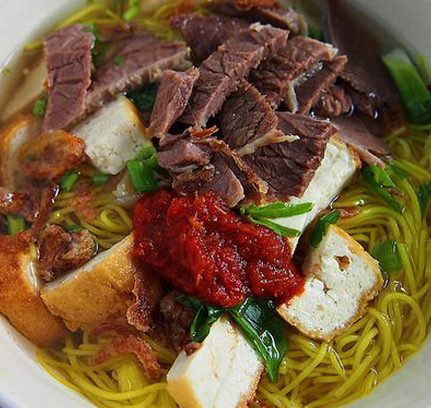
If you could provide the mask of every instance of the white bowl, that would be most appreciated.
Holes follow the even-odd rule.
[[[34,347],[10,326],[6,319],[0,317],[0,408],[57,408],[61,407],[88,408],[93,407],[85,399],[61,385],[41,368],[34,359]],[[41,34],[56,21],[84,4],[84,0],[0,0],[0,67],[11,66],[14,70],[13,54],[26,42]],[[379,29],[378,34],[390,45],[394,43],[394,38],[411,49],[421,50],[431,61],[431,45],[429,27],[431,20],[431,0],[357,0],[351,2],[352,6],[356,8],[360,17],[366,16],[378,22],[378,26],[367,20],[367,25],[374,31],[379,26],[385,28],[392,35],[387,35]],[[421,351],[408,362],[405,367],[391,377],[368,397],[349,405],[352,408],[380,408],[384,407],[399,408],[431,408],[431,341],[428,341]],[[11,87],[6,78],[6,74],[0,74],[0,108],[11,92]]]

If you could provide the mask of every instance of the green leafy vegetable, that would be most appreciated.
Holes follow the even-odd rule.
[[[321,41],[325,41],[324,33],[322,29],[314,27],[309,27],[308,30],[308,36],[312,38]]]
[[[272,219],[277,218],[290,217],[303,214],[310,212],[313,207],[312,203],[291,204],[289,203],[278,202],[262,206],[251,205],[247,207],[240,207],[240,213],[244,215],[249,215],[255,218],[267,218]]]
[[[340,215],[340,211],[336,210],[322,216],[321,216],[316,225],[312,231],[310,235],[309,242],[312,247],[317,248],[320,244],[323,238],[326,234],[329,226],[335,224],[339,221]]]
[[[419,190],[417,195],[419,203],[421,210],[422,218],[426,215],[427,208],[431,197],[431,183],[427,183],[429,184],[424,184],[419,186]]]
[[[92,177],[92,181],[95,186],[102,186],[106,184],[109,180],[110,176],[107,174],[94,174]]]
[[[390,177],[386,171],[377,167],[377,166],[370,165],[363,168],[362,175],[365,181],[368,185],[379,197],[383,201],[391,207],[397,211],[401,213],[404,211],[404,207],[400,203],[394,196],[395,191],[396,193],[395,185]]]
[[[103,41],[95,23],[85,23],[84,26],[84,32],[90,32],[93,34],[94,38],[92,49],[91,51],[93,64],[97,67],[102,64],[105,58],[107,50],[107,44]]]
[[[431,123],[431,94],[427,87],[407,53],[400,49],[396,49],[382,57],[384,63],[389,70],[394,80],[399,92],[409,120],[413,125],[423,125]]]
[[[157,177],[157,172],[160,170],[157,162],[156,149],[152,146],[144,146],[134,159],[126,162],[126,167],[128,171],[136,192],[152,192],[157,190],[159,185]]]
[[[45,114],[47,106],[47,100],[45,99],[39,99],[33,104],[32,114],[36,117],[42,118]]]
[[[427,85],[431,84],[431,76],[427,57],[424,54],[420,53],[416,56],[415,62],[419,72],[422,78],[426,85]]]
[[[20,217],[14,217],[10,215],[7,215],[7,222],[8,234],[12,236],[16,236],[18,233],[26,228],[26,226],[24,218]]]
[[[373,257],[378,260],[381,270],[388,273],[392,272],[396,272],[402,269],[403,265],[398,249],[396,240],[388,240],[375,246],[372,252]]]
[[[66,226],[66,230],[70,233],[82,230],[85,229],[80,225],[76,224],[73,224]]]
[[[141,112],[151,113],[155,102],[157,90],[157,84],[149,84],[139,89],[131,91],[126,95],[134,104]]]
[[[196,312],[190,330],[192,341],[199,342],[203,342],[208,335],[210,330],[210,326],[224,313],[229,313],[239,327],[244,336],[257,352],[265,364],[268,375],[272,382],[276,382],[278,379],[280,364],[287,352],[288,343],[285,331],[285,324],[278,314],[272,300],[267,300],[248,298],[243,302],[236,306],[228,309],[206,305],[198,299],[184,296],[180,296],[175,299],[189,308],[193,308]]]
[[[139,0],[129,0],[128,4],[128,8],[123,14],[123,18],[128,21],[129,21],[133,19],[138,15],[139,11]]]
[[[271,229],[279,235],[289,237],[297,237],[301,235],[301,233],[299,230],[287,227],[282,226],[276,223],[264,218],[256,218],[249,216],[248,219],[252,222],[266,227]]]
[[[117,56],[114,61],[117,66],[121,66],[124,62],[124,58],[121,56]]]
[[[69,171],[64,174],[59,183],[60,186],[64,192],[71,192],[73,189],[79,177],[79,173],[76,171]]]

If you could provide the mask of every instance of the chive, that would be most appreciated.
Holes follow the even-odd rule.
[[[399,48],[382,57],[384,63],[390,72],[393,78],[399,92],[409,120],[413,125],[423,125],[431,123],[431,94],[427,87],[407,53]]]
[[[59,184],[63,191],[67,192],[71,192],[73,189],[79,177],[79,173],[76,171],[69,171],[64,174],[59,183]]]
[[[256,218],[249,216],[248,219],[253,223],[264,226],[271,229],[276,233],[281,236],[290,237],[297,237],[301,235],[301,233],[299,230],[283,226],[264,218]]]
[[[323,215],[317,222],[316,226],[315,226],[310,235],[309,242],[313,248],[317,248],[320,244],[327,232],[329,226],[337,223],[340,217],[340,211],[335,210],[330,213]]]
[[[110,175],[106,174],[94,174],[92,177],[92,181],[95,186],[99,187],[104,185],[109,181]]]
[[[32,114],[36,117],[42,118],[45,114],[47,106],[47,100],[45,99],[39,99],[34,103],[32,111]]]
[[[152,192],[157,190],[158,186],[158,182],[154,176],[154,169],[151,167],[146,165],[144,160],[130,160],[126,162],[126,166],[135,189],[135,191],[140,193],[145,192]]]
[[[124,58],[121,56],[117,56],[114,61],[117,66],[121,66],[124,62]]]
[[[378,260],[380,267],[382,271],[387,273],[394,272],[401,270],[403,266],[402,261],[400,255],[398,251],[397,242],[394,240],[388,240],[375,246],[372,252],[373,257]]]
[[[290,217],[303,214],[310,212],[313,207],[313,203],[304,203],[296,204],[278,202],[262,206],[251,205],[247,207],[241,207],[239,212],[243,215],[249,215],[255,218],[267,218],[272,219],[277,218]]]
[[[419,190],[417,194],[418,199],[421,210],[422,217],[426,216],[427,209],[431,196],[431,183],[427,183],[429,184],[423,184],[419,186]]]
[[[24,218],[20,217],[14,217],[10,215],[7,215],[7,220],[8,234],[12,236],[16,236],[19,232],[25,229],[25,222]]]
[[[67,231],[70,233],[82,230],[85,229],[80,225],[76,224],[73,224],[66,226]]]

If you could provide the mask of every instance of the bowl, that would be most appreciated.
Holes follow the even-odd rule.
[[[34,357],[35,348],[8,323],[6,319],[0,316],[0,408],[56,408],[60,407],[89,408],[94,406],[79,395],[60,384],[39,365]],[[16,0],[12,1],[0,0],[0,68],[7,67],[11,69],[12,75],[5,70],[0,74],[0,109],[10,95],[20,77],[14,73],[20,71],[20,60],[13,57],[23,44],[41,35],[57,21],[83,5],[84,0]],[[429,23],[431,19],[431,0],[373,0],[350,0],[349,4],[355,11],[357,18],[363,20],[372,31],[377,33],[388,48],[398,43],[415,52],[421,51],[431,61],[431,43],[429,35]],[[350,404],[349,408],[379,408],[389,406],[393,408],[431,408],[431,343],[430,338],[420,351],[408,361],[406,365],[375,390],[370,396]]]

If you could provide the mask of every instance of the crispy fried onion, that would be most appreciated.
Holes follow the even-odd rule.
[[[94,357],[92,362],[95,366],[101,364],[119,355],[131,353],[135,355],[142,366],[145,374],[148,378],[157,379],[161,376],[161,368],[155,357],[153,352],[149,344],[139,337],[131,333],[129,334],[124,334],[115,338],[100,349]]]

